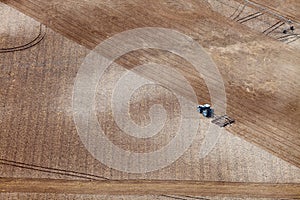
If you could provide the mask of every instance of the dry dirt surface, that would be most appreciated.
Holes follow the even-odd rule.
[[[280,13],[283,15],[284,15],[299,22],[300,22],[300,15],[299,11],[300,7],[300,2],[296,0],[253,0],[253,2],[254,2],[267,7]]]
[[[21,46],[33,40],[39,34],[41,22],[45,27],[46,36],[36,45],[23,51],[4,53],[0,53],[0,177],[13,178],[43,178],[75,180],[124,180],[131,179],[212,181],[213,186],[221,181],[231,188],[231,182],[257,183],[259,188],[264,188],[263,183],[289,183],[286,196],[292,197],[299,196],[295,188],[299,187],[300,177],[300,82],[300,50],[228,18],[213,10],[211,1],[161,1],[120,0],[106,1],[81,1],[1,0],[0,5],[1,22],[0,27],[0,48],[9,48],[13,46]],[[227,100],[227,114],[235,119],[235,124],[224,129],[212,151],[204,159],[199,159],[199,149],[205,139],[205,129],[209,124],[209,120],[199,116],[199,122],[203,125],[198,130],[194,141],[189,149],[173,164],[157,171],[139,174],[122,172],[108,167],[94,158],[86,148],[79,137],[73,117],[72,100],[75,78],[84,59],[99,43],[117,33],[139,27],[162,27],[176,30],[187,35],[200,44],[212,58],[223,78]],[[164,81],[173,86],[176,93],[194,103],[200,103],[211,102],[209,91],[203,79],[191,64],[182,58],[169,52],[153,49],[131,51],[115,61],[121,68],[111,64],[98,84],[96,97],[98,101],[95,107],[97,118],[106,135],[114,144],[127,151],[145,153],[160,149],[173,139],[180,122],[180,104],[175,95],[167,89],[158,85],[147,85],[136,90],[129,102],[129,115],[136,124],[143,126],[152,123],[148,113],[152,105],[161,104],[166,111],[167,121],[161,132],[153,137],[144,139],[135,138],[124,133],[116,124],[112,110],[111,99],[117,80],[136,66],[148,63],[157,63],[174,68],[187,79],[198,97],[194,102],[191,94],[183,87],[180,79],[172,79],[173,75],[170,71],[156,69],[135,71],[139,76],[157,83]],[[96,199],[111,199],[124,197],[100,196],[76,196],[28,194],[5,194],[0,194],[0,198],[45,199],[85,198]],[[288,5],[260,0],[260,4],[298,20],[299,6],[295,0]],[[172,196],[170,190],[167,196],[161,196],[153,191],[153,196],[129,196],[123,198],[136,199],[190,199],[186,197]],[[254,188],[252,191],[234,190],[229,194],[222,193],[220,199],[224,196],[256,197]],[[270,195],[257,194],[261,197],[282,198],[276,188],[281,186],[270,185]],[[8,186],[7,192],[13,192],[14,182],[8,183],[3,178],[0,187]],[[205,198],[214,199],[218,191],[210,191]]]

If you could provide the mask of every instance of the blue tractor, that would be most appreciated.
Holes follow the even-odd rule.
[[[202,105],[198,105],[197,108],[198,112],[200,113],[205,117],[210,118],[214,116],[214,111],[209,104],[206,104]]]

